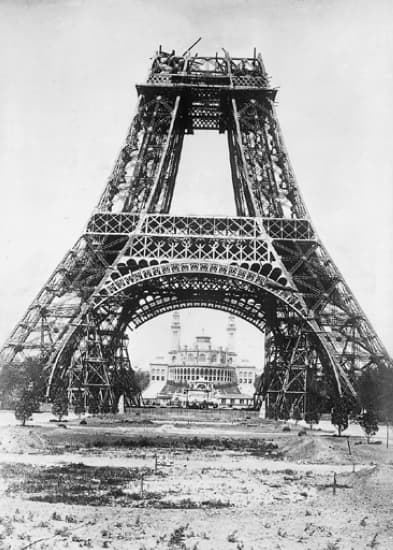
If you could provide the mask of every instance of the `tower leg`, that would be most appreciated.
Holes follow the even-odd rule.
[[[141,397],[129,359],[127,346],[129,339],[125,336],[110,335],[107,330],[102,329],[97,319],[89,313],[82,328],[83,334],[72,356],[69,372],[68,389],[69,402],[72,407],[86,410],[91,413],[117,412],[118,404],[121,395],[124,396],[125,407],[141,406]]]

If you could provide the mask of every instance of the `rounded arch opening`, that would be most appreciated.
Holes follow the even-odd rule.
[[[267,326],[271,328],[278,321],[277,312],[280,307],[285,306],[293,319],[301,320],[308,325],[308,332],[312,333],[310,321],[304,318],[296,295],[288,288],[278,284],[267,277],[235,265],[223,265],[197,261],[188,263],[175,263],[151,267],[147,266],[133,272],[124,273],[120,278],[107,283],[96,296],[95,311],[105,327],[107,311],[115,312],[115,317],[110,320],[118,334],[124,334],[127,328],[135,329],[161,315],[177,309],[204,308],[231,313],[253,325],[261,331]],[[315,330],[314,339],[320,338]]]
[[[169,366],[180,369],[176,376],[186,379],[188,371],[191,377],[189,381],[206,380],[211,376],[218,382],[224,382],[228,376],[224,377],[224,367],[217,359],[224,353],[228,353],[230,345],[228,331],[229,315],[234,313],[223,309],[217,309],[195,306],[189,307],[175,308],[171,311],[163,312],[129,332],[130,339],[129,350],[135,367],[147,370],[160,361],[165,362],[165,357]],[[252,368],[256,375],[262,374],[264,363],[264,334],[262,329],[235,315],[235,332],[233,350],[234,355],[226,359],[227,366],[237,368],[244,364]],[[178,312],[180,320],[179,349],[173,351],[173,334],[171,328],[174,312]],[[204,348],[196,340],[202,336],[208,341],[203,342]],[[255,386],[250,385],[252,394]]]

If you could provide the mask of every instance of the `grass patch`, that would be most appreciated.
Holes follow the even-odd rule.
[[[42,502],[89,505],[97,506],[114,505],[126,506],[145,499],[155,499],[160,498],[160,494],[144,493],[143,498],[139,492],[132,492],[128,489],[130,482],[135,482],[134,488],[141,478],[142,473],[145,476],[153,475],[166,476],[161,472],[155,475],[153,469],[145,467],[137,468],[92,467],[77,463],[68,465],[45,467],[20,464],[8,464],[0,466],[0,474],[6,479],[10,480],[6,491],[8,495],[22,493],[30,500]]]
[[[216,509],[227,508],[233,506],[229,501],[222,501],[218,499],[212,499],[200,501],[195,501],[189,498],[185,498],[178,501],[167,501],[163,500],[155,503],[155,507],[162,509]]]
[[[216,438],[193,436],[195,437],[166,437],[154,435],[155,436],[144,436],[129,438],[98,438],[87,441],[84,446],[87,448],[99,448],[99,449],[111,447],[132,449],[145,448],[154,448],[183,450],[183,451],[199,449],[220,450],[229,450],[245,452],[259,456],[268,456],[273,455],[278,458],[280,453],[276,453],[278,448],[274,443],[255,438],[244,439],[238,438]]]
[[[187,498],[174,501],[165,499],[169,494],[143,490],[143,494],[139,491],[141,475],[157,477],[154,470],[146,467],[136,468],[92,467],[79,463],[47,467],[22,464],[5,464],[0,466],[0,474],[9,481],[6,491],[8,495],[20,494],[29,500],[40,502],[101,506],[145,507],[161,509],[213,509],[226,508],[231,506],[230,502],[217,499],[212,499],[197,501]],[[68,515],[63,519],[55,510],[51,519],[65,521],[69,523],[77,523],[77,518],[72,515]],[[159,476],[165,477],[166,473],[158,472]]]

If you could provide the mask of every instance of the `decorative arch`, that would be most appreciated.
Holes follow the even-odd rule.
[[[132,271],[131,267],[120,275],[116,271],[116,277],[106,281],[97,291],[92,301],[92,307],[97,308],[116,296],[131,292],[134,287],[156,279],[163,281],[170,278],[175,290],[180,287],[177,280],[183,276],[197,274],[199,279],[204,277],[220,279],[220,287],[224,292],[231,289],[226,283],[230,281],[237,281],[248,287],[255,287],[259,290],[270,294],[286,304],[301,317],[306,317],[306,308],[285,279],[285,284],[280,284],[280,274],[276,268],[272,269],[270,263],[270,273],[275,273],[275,278],[263,273],[267,263],[262,265],[259,272],[234,264],[223,264],[216,262],[202,261],[204,262],[177,262],[165,263]]]
[[[109,311],[113,312],[113,303],[118,305],[116,318],[109,319],[115,334],[123,334],[128,326],[132,329],[163,313],[177,309],[193,307],[205,307],[230,312],[251,323],[262,331],[275,317],[274,309],[277,303],[284,304],[292,314],[308,326],[308,330],[320,344],[326,355],[340,391],[340,380],[335,363],[316,323],[307,318],[304,305],[286,281],[284,285],[269,277],[237,265],[226,265],[215,262],[173,262],[143,268],[135,271],[122,269],[122,275],[107,280],[98,288],[91,300],[92,308],[105,328]],[[61,352],[51,370],[50,381],[54,378],[55,372],[62,363]],[[75,330],[67,337],[72,346],[72,336]],[[62,369],[68,368],[64,363]],[[80,325],[84,322],[81,316]],[[68,349],[65,343],[63,350]]]

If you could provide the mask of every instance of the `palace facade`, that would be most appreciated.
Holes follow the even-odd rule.
[[[196,337],[192,345],[181,345],[181,325],[179,312],[174,312],[171,326],[172,340],[170,348],[166,356],[159,357],[150,363],[149,367],[150,375],[150,384],[143,394],[144,403],[164,406],[173,405],[195,407],[205,406],[247,408],[253,405],[254,384],[256,376],[256,367],[240,360],[235,350],[235,342],[236,328],[234,316],[229,315],[227,329],[228,339],[226,347],[212,345],[212,337],[203,334]]]

